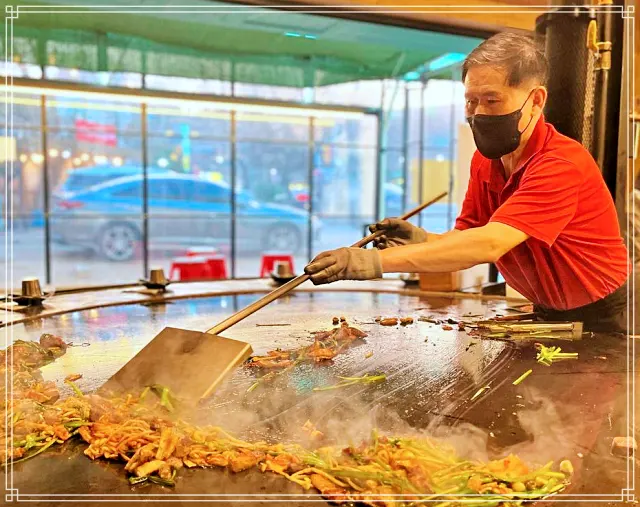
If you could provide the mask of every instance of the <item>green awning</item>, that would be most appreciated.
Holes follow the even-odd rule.
[[[128,72],[298,87],[313,87],[358,80],[400,77],[445,54],[467,53],[479,43],[479,39],[311,15],[197,0],[189,0],[188,7],[179,7],[165,0],[142,0],[134,4],[121,0],[107,2],[80,0],[17,0],[9,2],[2,2],[20,10],[14,22],[14,61],[94,71]],[[1,41],[3,53],[5,41],[4,35]]]

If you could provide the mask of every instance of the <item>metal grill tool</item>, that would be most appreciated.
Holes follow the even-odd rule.
[[[196,402],[209,396],[225,377],[252,354],[251,346],[247,343],[222,337],[218,335],[272,302],[285,295],[309,279],[309,275],[303,274],[276,289],[257,301],[249,305],[205,332],[187,330],[168,327],[164,329],[100,388],[101,393],[139,392],[146,387],[155,385],[163,386],[181,400]],[[407,220],[446,196],[446,191],[433,199],[415,208],[399,218]],[[356,242],[352,247],[359,248],[365,246],[382,234],[378,231]]]

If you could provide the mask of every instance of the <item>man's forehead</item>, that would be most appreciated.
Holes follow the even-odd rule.
[[[501,68],[493,67],[488,65],[472,66],[467,73],[464,81],[465,91],[472,93],[479,93],[483,94],[489,92],[506,92],[509,87],[507,78],[507,74],[505,70]]]
[[[483,85],[467,85],[465,82],[465,96],[501,96],[509,92],[506,85],[493,85],[489,84]]]

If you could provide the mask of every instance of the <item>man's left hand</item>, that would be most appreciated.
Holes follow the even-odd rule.
[[[312,282],[316,285],[326,284],[341,280],[366,280],[380,278],[383,274],[380,254],[377,249],[345,248],[341,248],[336,250],[323,252],[316,257],[310,264],[305,267],[305,273],[310,276]]]

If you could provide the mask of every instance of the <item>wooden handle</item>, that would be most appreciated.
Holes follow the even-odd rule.
[[[212,334],[218,334],[228,329],[265,306],[291,291],[309,279],[308,275],[302,274],[271,292],[263,297],[234,314],[210,329],[205,333]],[[444,192],[435,198],[415,208],[399,218],[406,220],[414,216],[441,199],[446,196],[448,192]],[[382,234],[380,230],[358,241],[351,246],[353,248],[360,248],[368,244]]]

